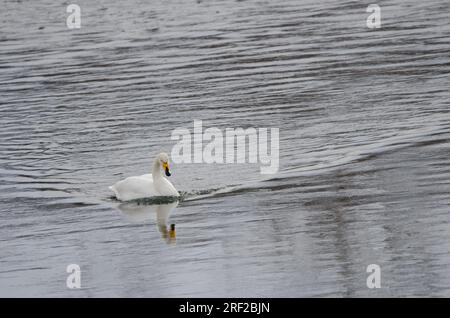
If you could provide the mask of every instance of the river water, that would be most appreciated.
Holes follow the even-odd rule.
[[[443,0],[380,1],[382,24],[378,30],[366,27],[368,1],[291,0],[287,1],[204,1],[184,0],[76,1],[81,9],[81,29],[66,28],[66,1],[43,1],[1,1],[0,28],[0,296],[61,297],[239,297],[351,297],[450,296],[450,26],[449,22],[450,2]],[[280,128],[280,166],[277,175],[260,174],[260,164],[173,164],[170,180],[186,198],[177,204],[121,204],[112,198],[108,186],[128,176],[150,173],[153,159],[161,150],[170,153],[175,143],[170,137],[175,128],[193,129],[194,120],[202,120],[204,128],[253,127]],[[81,269],[81,289],[66,288],[68,264],[78,264]],[[369,264],[380,265],[381,288],[369,289],[366,284]],[[175,223],[176,234],[169,229]]]

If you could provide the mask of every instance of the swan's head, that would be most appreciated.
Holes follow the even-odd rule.
[[[162,167],[166,175],[167,176],[171,176],[170,170],[169,167],[169,156],[165,153],[160,153],[157,157],[157,159]]]

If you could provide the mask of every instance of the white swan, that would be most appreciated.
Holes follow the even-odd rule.
[[[117,199],[121,201],[127,201],[142,198],[146,198],[156,196],[181,196],[169,180],[167,180],[162,174],[162,169],[164,169],[166,176],[170,176],[169,165],[169,156],[165,153],[161,153],[155,158],[153,166],[152,174],[146,174],[138,176],[129,177],[116,183],[112,186],[109,187],[114,193]]]

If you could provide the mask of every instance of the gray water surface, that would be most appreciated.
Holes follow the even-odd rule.
[[[443,0],[380,1],[383,27],[371,30],[366,27],[366,7],[374,1],[193,1],[76,1],[82,12],[82,29],[70,30],[66,27],[66,1],[0,1],[0,296],[62,297],[115,296],[183,297],[188,296],[319,297],[450,296],[450,26],[449,22],[450,2]],[[161,151],[170,152],[175,142],[169,139],[174,128],[193,128],[193,120],[203,120],[204,127],[278,127],[280,131],[280,171],[274,175],[261,175],[258,164],[173,164],[171,182],[186,195],[184,201],[171,205],[122,205],[112,198],[108,186],[128,176],[150,173],[154,156]],[[70,290],[66,286],[68,264],[81,266],[81,290]],[[381,266],[381,289],[369,289],[366,285],[368,264]],[[176,224],[176,233],[170,234],[170,224]]]

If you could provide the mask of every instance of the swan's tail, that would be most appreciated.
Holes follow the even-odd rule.
[[[117,190],[114,185],[112,186],[107,187],[113,192],[114,192],[115,197],[118,199],[119,199],[119,194]]]

